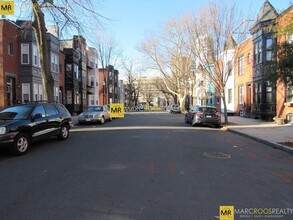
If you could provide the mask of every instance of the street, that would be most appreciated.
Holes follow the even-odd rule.
[[[184,116],[180,114],[158,113],[138,113],[125,114],[125,119],[115,119],[102,125],[86,125],[73,127],[68,140],[61,142],[51,138],[34,144],[27,155],[14,157],[5,152],[0,152],[0,173],[1,181],[0,220],[60,219],[81,220],[101,219],[118,220],[142,219],[149,220],[178,220],[209,220],[219,218],[219,206],[232,206],[236,209],[255,208],[270,208],[293,209],[293,155],[273,148],[250,139],[219,129],[207,127],[192,127],[184,122]],[[291,214],[286,213],[278,219],[293,219],[293,210]],[[235,215],[235,219],[242,219],[240,215]],[[251,215],[245,219],[255,219]]]

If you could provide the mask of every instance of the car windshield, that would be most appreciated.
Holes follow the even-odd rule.
[[[103,106],[90,106],[89,108],[88,106],[87,112],[98,111],[103,111]]]
[[[200,107],[199,110],[200,111],[205,113],[214,114],[218,111],[217,110],[216,108],[206,107]]]
[[[26,119],[28,118],[30,113],[32,110],[33,106],[16,106],[12,107],[9,107],[1,111],[0,112],[0,120],[13,120],[11,119],[17,120],[22,119]]]

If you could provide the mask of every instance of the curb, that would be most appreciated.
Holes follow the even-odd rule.
[[[284,151],[288,153],[293,154],[293,148],[290,148],[284,145],[279,144],[270,142],[263,139],[246,134],[235,130],[231,128],[227,128],[226,126],[225,130],[242,136],[246,137],[259,142],[270,146],[275,149],[278,149]]]

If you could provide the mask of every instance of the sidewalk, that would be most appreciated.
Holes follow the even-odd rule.
[[[286,151],[293,154],[293,124],[278,125],[274,122],[269,122],[258,119],[247,118],[236,116],[228,116],[228,125],[224,125],[222,129],[239,134],[269,145],[276,148]],[[224,121],[224,119],[221,120]]]

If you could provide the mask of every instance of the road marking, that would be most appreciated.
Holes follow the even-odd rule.
[[[289,184],[293,184],[293,181],[291,177],[290,176],[281,174],[276,172],[272,172],[272,175],[279,178],[280,179]]]
[[[171,126],[132,126],[114,127],[78,127],[73,127],[75,128],[71,129],[72,132],[83,131],[101,131],[120,130],[194,130],[192,131],[199,130],[211,130],[209,131],[215,130],[219,131],[219,129],[207,128],[202,127],[202,128],[189,127]]]
[[[153,162],[151,162],[150,167],[150,171],[152,175],[155,173],[155,166]]]

